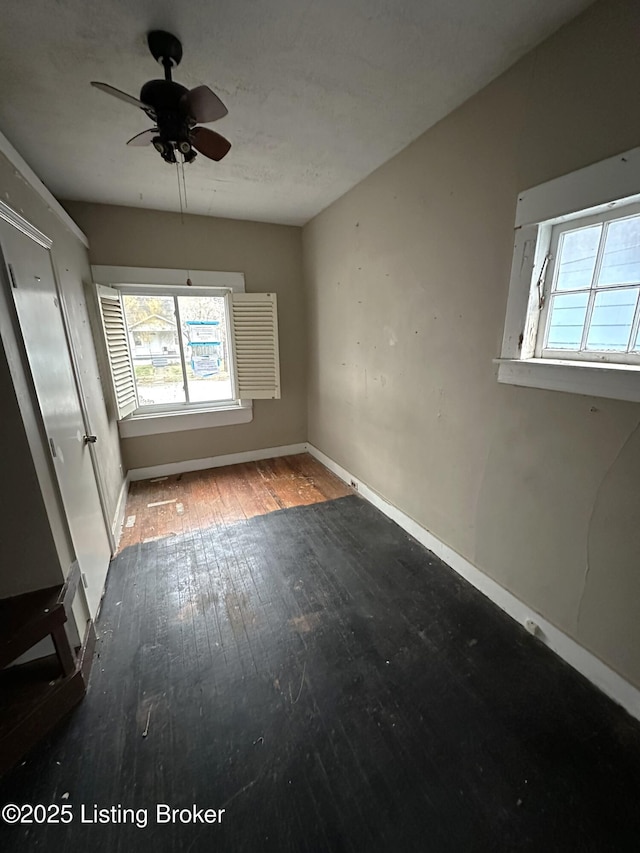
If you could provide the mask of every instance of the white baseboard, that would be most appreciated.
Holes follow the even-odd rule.
[[[298,454],[306,452],[307,446],[304,442],[299,444],[254,450],[205,458],[188,460],[143,468],[137,468],[129,470],[128,477],[130,481],[135,481],[153,478],[161,476],[168,476],[247,462]]]
[[[521,625],[530,620],[539,627],[536,636],[557,654],[634,717],[640,720],[640,691],[602,661],[519,599],[440,540],[425,528],[412,519],[311,444],[307,444],[306,450],[347,484],[354,484],[361,495],[442,560],[455,571]]]
[[[115,550],[117,553],[122,533],[124,522],[130,479],[128,472],[123,481],[117,503],[115,516],[112,525],[112,533],[115,545]]]

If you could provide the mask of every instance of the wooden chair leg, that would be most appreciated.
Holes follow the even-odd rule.
[[[76,668],[76,657],[69,643],[64,626],[59,626],[52,631],[51,634],[54,644],[56,653],[61,665],[64,676],[70,675],[74,673]]]

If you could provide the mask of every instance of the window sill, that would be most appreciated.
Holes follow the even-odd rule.
[[[494,363],[498,365],[498,381],[502,383],[593,396],[636,402],[640,402],[640,367],[623,364],[584,362],[544,359],[494,359]]]
[[[121,438],[128,438],[182,431],[240,424],[251,422],[253,417],[252,402],[237,406],[223,408],[185,412],[155,412],[147,414],[134,414],[118,422],[119,431]]]

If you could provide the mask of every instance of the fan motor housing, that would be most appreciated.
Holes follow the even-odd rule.
[[[185,87],[173,81],[161,80],[152,80],[143,85],[140,95],[140,100],[151,109],[153,117],[157,124],[160,139],[164,144],[171,142],[176,143],[185,142],[189,143],[189,134],[190,128],[195,122],[189,118],[182,107],[181,102],[184,96],[188,91]]]
[[[149,81],[143,85],[140,94],[140,101],[149,106],[157,113],[167,111],[179,111],[181,98],[188,92],[187,88],[176,82],[166,80],[158,79]]]

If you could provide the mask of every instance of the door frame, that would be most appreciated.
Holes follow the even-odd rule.
[[[10,292],[13,286],[11,265],[3,256],[1,275],[3,283],[0,305],[4,302],[5,311],[1,312],[7,320],[0,319],[0,331],[23,418],[34,462],[48,512],[53,511],[57,523],[62,522],[67,547],[75,555],[65,510],[56,473],[54,469],[39,403],[32,377],[15,302]],[[6,203],[0,200],[0,218],[48,251],[56,293],[76,391],[86,434],[91,434],[91,424],[79,370],[79,362],[70,331],[69,315],[57,268],[51,250],[54,241],[38,229]],[[90,444],[90,455],[100,503],[102,516],[112,556],[116,549],[100,462],[95,448]],[[18,385],[28,394],[18,394]],[[54,497],[55,507],[51,505]]]

